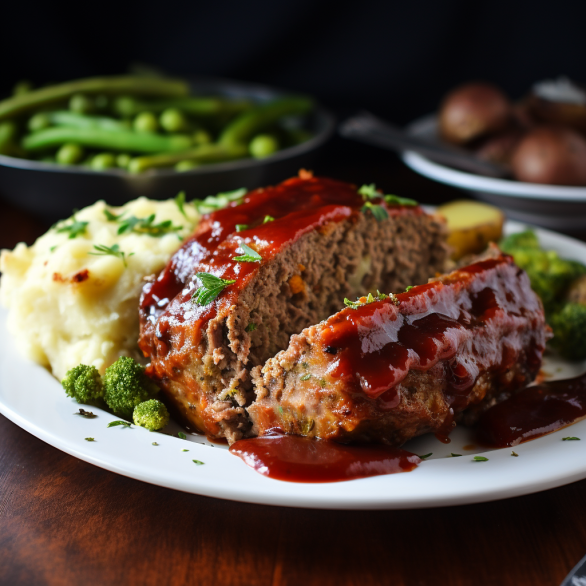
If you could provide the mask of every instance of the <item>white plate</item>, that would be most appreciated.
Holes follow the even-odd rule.
[[[0,311],[0,412],[26,430],[50,444],[78,458],[120,474],[154,484],[197,494],[246,502],[297,507],[356,509],[390,509],[430,507],[481,502],[532,493],[586,478],[586,420],[575,424],[570,432],[565,429],[516,447],[519,457],[511,457],[511,449],[485,450],[464,448],[473,442],[470,431],[460,427],[452,433],[450,444],[442,444],[432,435],[423,436],[408,443],[405,448],[419,454],[434,453],[412,472],[328,484],[306,484],[282,482],[261,476],[228,452],[225,446],[212,446],[201,436],[189,434],[187,440],[138,428],[106,427],[116,418],[102,410],[90,408],[99,417],[89,420],[76,415],[79,405],[65,396],[60,384],[44,369],[19,357],[6,330],[6,311]],[[564,257],[586,262],[586,245],[575,240],[539,229],[538,234],[544,247],[557,250]],[[550,357],[543,368],[557,378],[576,376],[584,370],[586,364],[570,364]],[[585,441],[563,442],[561,438],[569,434],[582,437]],[[473,462],[473,454],[482,453],[489,457],[489,462]],[[509,221],[506,232],[522,230],[523,226]],[[464,455],[457,458],[447,457],[452,452]],[[180,428],[170,426],[167,430],[176,433]],[[205,465],[195,465],[194,459],[203,461]],[[96,442],[84,441],[86,437],[94,437]]]
[[[493,178],[457,170],[433,161],[419,154],[407,151],[403,155],[403,160],[407,166],[422,175],[436,181],[469,191],[477,197],[505,209],[509,217],[523,221],[537,224],[550,228],[568,230],[586,229],[586,187],[578,187],[545,185]],[[434,142],[438,142],[437,121],[435,115],[429,115],[414,122],[407,129],[408,133]]]

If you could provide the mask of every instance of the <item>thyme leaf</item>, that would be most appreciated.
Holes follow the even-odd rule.
[[[360,210],[364,212],[370,211],[376,220],[380,222],[388,218],[388,214],[387,210],[380,205],[367,201]]]
[[[216,299],[221,292],[229,285],[235,283],[235,280],[226,280],[209,273],[201,272],[196,274],[196,277],[201,281],[202,285],[193,294],[192,298],[198,305],[203,306],[207,305]]]
[[[265,215],[264,219],[263,220],[263,224],[269,223],[270,222],[275,221],[275,218],[269,215]]]
[[[185,202],[185,193],[184,191],[180,191],[174,199],[175,202],[181,214],[187,219],[188,219],[187,215],[184,208]]]
[[[108,424],[107,426],[108,428],[118,426],[122,426],[130,428],[131,426],[131,424],[129,422],[121,420],[116,420],[118,421],[113,421]]]
[[[80,221],[76,219],[75,215],[72,216],[72,221],[70,224],[62,225],[56,229],[57,233],[69,233],[68,238],[73,239],[80,235],[85,234],[87,226],[90,223],[85,221]]]
[[[240,246],[244,254],[239,256],[233,257],[233,260],[240,262],[260,262],[262,259],[261,255],[256,251],[241,241]]]
[[[138,218],[135,216],[130,216],[118,220],[120,225],[117,232],[118,234],[133,233],[148,235],[154,237],[159,237],[182,230],[183,226],[174,226],[171,220],[166,220],[156,224],[154,222],[156,214],[152,214],[145,218]]]
[[[110,247],[103,245],[94,245],[94,249],[98,252],[88,252],[88,255],[103,256],[110,255],[119,258],[123,261],[124,266],[127,267],[126,256],[125,252],[121,251],[118,244],[115,244]],[[133,253],[129,253],[128,256],[129,257],[135,254]]]

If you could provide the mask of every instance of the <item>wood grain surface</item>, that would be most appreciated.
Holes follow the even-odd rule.
[[[492,503],[424,510],[362,512],[308,510],[245,504],[187,494],[143,483],[100,469],[49,446],[0,415],[0,585],[179,585],[290,586],[451,585],[556,586],[586,552],[586,481],[532,495]],[[401,194],[434,203],[462,195],[415,177],[392,162],[381,168],[382,155],[369,150],[374,156],[365,170],[346,158],[347,165],[326,161],[323,173],[361,181],[376,181],[383,185],[400,184]],[[30,242],[46,228],[45,223],[0,201],[0,247],[11,247],[21,240]]]

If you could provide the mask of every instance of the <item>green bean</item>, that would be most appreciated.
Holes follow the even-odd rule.
[[[77,93],[92,94],[125,94],[130,93],[142,95],[165,97],[176,97],[187,96],[189,92],[189,85],[183,81],[159,79],[131,76],[120,76],[118,77],[90,78],[51,86],[31,91],[27,93],[9,98],[0,102],[0,120],[19,115],[27,111],[69,99]]]
[[[177,172],[183,172],[191,170],[195,168],[199,167],[199,164],[193,161],[187,160],[182,160],[177,163],[174,168]]]
[[[56,111],[37,114],[30,119],[29,124],[29,128],[33,131],[38,129],[31,127],[31,121],[38,116],[42,116],[46,118],[49,123],[58,126],[65,126],[75,128],[100,128],[108,130],[130,130],[130,125],[125,122],[103,116],[90,116],[67,111]]]
[[[179,132],[187,130],[189,126],[189,123],[182,111],[176,108],[168,108],[161,113],[159,120],[161,126],[168,132]]]
[[[12,121],[7,121],[0,124],[0,154],[5,155],[9,155],[13,153],[14,147],[14,141],[17,135],[18,131],[16,123]]]
[[[192,149],[170,154],[160,153],[162,154],[133,158],[127,169],[132,173],[141,173],[151,168],[166,167],[171,167],[182,161],[192,161],[196,163],[208,163],[225,161],[245,157],[248,153],[247,145],[227,145],[210,144],[206,145],[201,145]]]
[[[253,108],[248,111],[241,114],[225,127],[219,138],[218,142],[223,145],[246,144],[250,141],[253,136],[277,121],[284,116],[305,114],[311,110],[313,106],[312,100],[306,97],[291,97],[281,98]]]
[[[79,162],[83,158],[84,154],[83,148],[79,145],[74,143],[66,143],[60,147],[56,154],[56,159],[58,163],[65,165],[73,165]]]
[[[279,149],[279,144],[277,139],[273,135],[267,134],[259,134],[252,139],[249,144],[249,153],[255,158],[259,159],[264,158],[273,154]]]
[[[91,114],[95,109],[95,104],[93,100],[87,96],[83,94],[74,94],[69,101],[69,111],[79,114]]]
[[[133,125],[134,130],[140,133],[155,133],[158,129],[158,123],[157,119],[153,113],[149,111],[139,113],[134,120]]]
[[[120,96],[114,100],[112,106],[114,111],[119,115],[127,117],[132,117],[145,110],[149,110],[158,113],[171,108],[181,110],[187,114],[204,118],[226,113],[232,115],[239,113],[248,109],[252,104],[246,100],[230,100],[221,98],[209,97],[187,97],[147,101],[141,101],[131,96]]]
[[[116,166],[116,158],[114,154],[110,153],[101,153],[94,156],[89,166],[94,170],[98,170],[99,171],[111,168]]]
[[[118,151],[132,151],[142,153],[157,153],[182,151],[188,149],[192,143],[190,138],[182,135],[168,136],[119,130],[115,131],[96,128],[85,129],[81,128],[53,127],[30,134],[24,137],[22,141],[22,146],[25,150],[33,152],[53,147],[57,147],[67,142],[74,142],[83,146]]]

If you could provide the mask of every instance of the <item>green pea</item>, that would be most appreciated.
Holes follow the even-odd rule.
[[[33,132],[44,129],[50,126],[51,122],[49,116],[45,113],[40,112],[34,115],[30,118],[28,122],[28,126],[29,130]]]
[[[197,168],[199,164],[193,161],[188,160],[184,160],[179,162],[174,167],[177,172],[182,172]]]
[[[95,156],[92,160],[90,165],[93,170],[99,171],[111,168],[116,165],[116,157],[111,153],[100,153]]]
[[[121,116],[129,118],[134,115],[136,108],[136,99],[131,96],[119,96],[113,100],[112,106],[115,113]]]
[[[253,157],[258,159],[270,156],[279,149],[279,144],[277,140],[274,136],[266,134],[259,134],[252,139],[249,144],[249,152]]]
[[[194,145],[209,144],[212,142],[212,138],[209,132],[205,130],[201,129],[192,134],[192,138]]]
[[[168,132],[180,132],[186,130],[190,124],[181,110],[174,108],[170,108],[163,111],[160,116],[159,121],[162,128]]]
[[[84,152],[83,148],[79,145],[74,143],[66,143],[60,147],[56,154],[56,159],[59,164],[66,165],[74,165],[80,161],[84,157]]]
[[[70,98],[69,105],[69,109],[73,112],[81,114],[86,114],[90,113],[94,111],[94,102],[87,96],[83,94],[75,94]]]
[[[131,156],[130,155],[126,153],[121,153],[123,154],[119,154],[116,158],[116,165],[120,168],[127,169],[129,164],[131,160]]]
[[[158,130],[158,124],[157,120],[155,116],[152,112],[143,112],[138,114],[134,120],[133,126],[135,131],[140,132],[144,132],[153,133]]]

